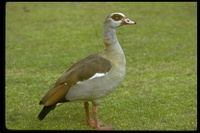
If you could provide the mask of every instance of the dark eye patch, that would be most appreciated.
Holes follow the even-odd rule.
[[[122,16],[118,14],[114,14],[110,17],[114,20],[117,21],[122,20],[123,16]]]

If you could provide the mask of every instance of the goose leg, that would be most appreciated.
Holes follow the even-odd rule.
[[[86,115],[86,123],[90,126],[94,128],[95,128],[95,122],[94,121],[91,117],[89,110],[89,103],[88,102],[84,102],[84,104]],[[99,126],[103,125],[103,122],[98,122]]]
[[[84,104],[86,115],[86,123],[92,127],[94,127],[94,122],[91,117],[90,115],[89,108],[89,103],[88,102],[84,102]]]
[[[111,130],[114,129],[110,126],[101,127],[100,123],[99,125],[98,116],[98,107],[93,105],[92,112],[93,110],[95,124],[95,129],[100,130]]]

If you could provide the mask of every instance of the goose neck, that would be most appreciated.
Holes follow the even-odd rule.
[[[108,27],[110,26],[105,25],[104,28],[104,32],[103,33],[105,45],[107,46],[118,43],[117,37],[116,34],[116,28]]]

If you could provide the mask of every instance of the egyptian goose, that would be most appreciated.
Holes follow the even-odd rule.
[[[96,129],[101,130],[109,130],[113,127],[109,126],[102,127],[102,123],[98,119],[98,105],[101,99],[111,93],[123,80],[125,75],[126,69],[126,61],[124,53],[117,39],[116,32],[116,28],[125,25],[129,25],[136,24],[136,22],[132,21],[123,14],[118,12],[117,13],[113,13],[106,17],[104,24],[104,32],[103,30],[104,41],[106,48],[103,54],[99,54],[91,55],[81,60],[73,65],[59,78],[51,89],[47,92],[39,103],[45,105],[41,111],[38,116],[39,120],[43,120],[49,112],[55,108],[58,103],[68,102],[75,101],[79,101],[84,102],[84,106],[86,114],[86,121],[88,125]],[[91,117],[89,111],[89,102],[92,102],[93,108],[92,106],[92,110],[94,117],[93,121]]]

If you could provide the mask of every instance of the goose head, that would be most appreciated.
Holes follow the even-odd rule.
[[[115,12],[117,13],[113,13],[108,16],[107,17],[104,23],[104,25],[106,25],[112,28],[116,28],[123,25],[132,25],[137,23],[133,21],[128,18],[123,14],[119,12]]]

